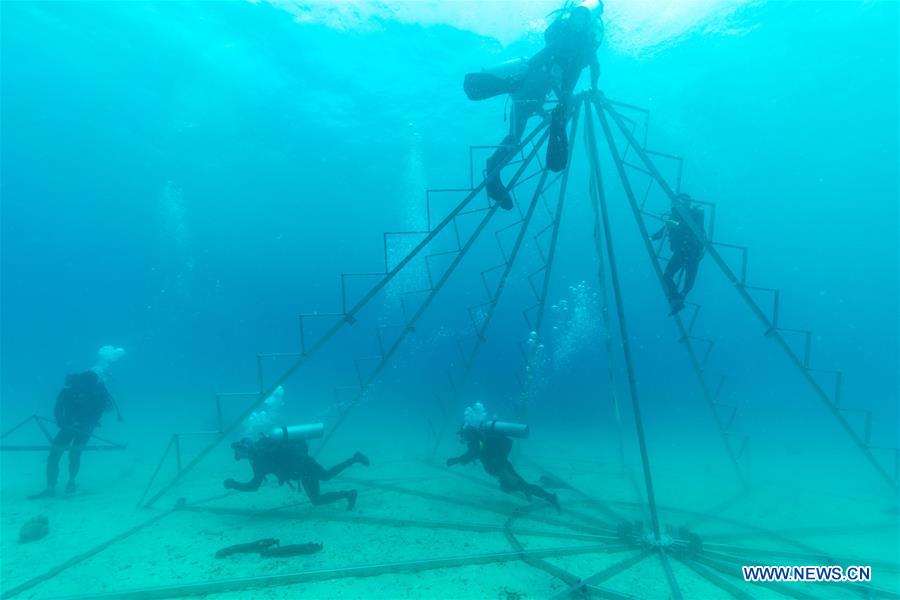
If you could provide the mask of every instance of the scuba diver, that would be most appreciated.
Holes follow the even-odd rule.
[[[699,265],[704,253],[704,239],[698,239],[673,206],[662,228],[650,238],[658,241],[668,234],[672,255],[663,274],[666,291],[671,308],[670,316],[679,312],[685,307],[685,298],[694,286]],[[691,206],[692,198],[686,194],[680,194],[676,199],[682,214],[691,219],[705,239],[704,223],[705,213],[699,206]],[[679,274],[683,275],[682,286],[680,291],[675,279]]]
[[[256,491],[268,475],[276,475],[279,485],[286,483],[293,488],[292,481],[299,481],[312,504],[316,506],[327,504],[343,499],[347,499],[347,511],[354,508],[358,492],[354,490],[320,493],[320,481],[328,481],[352,465],[358,463],[369,466],[370,460],[358,451],[350,458],[328,469],[324,468],[310,455],[306,439],[321,436],[323,428],[322,424],[276,428],[271,435],[262,434],[256,442],[246,437],[232,444],[235,460],[249,459],[254,475],[250,481],[243,483],[230,478],[224,481],[224,488],[242,491]]]
[[[92,435],[92,430],[98,426],[103,413],[116,408],[115,404],[103,382],[95,371],[90,370],[81,373],[71,374],[66,377],[65,386],[58,395],[55,407],[55,418],[59,431],[53,440],[46,467],[46,487],[42,492],[29,496],[29,499],[49,498],[56,496],[56,488],[59,472],[59,462],[64,452],[69,449],[69,478],[64,492],[70,494],[76,491],[75,479],[79,471],[82,451]]]
[[[528,426],[518,424],[487,420],[483,405],[477,403],[472,407],[467,407],[465,423],[458,432],[462,443],[467,444],[468,450],[460,456],[448,458],[446,462],[447,467],[459,464],[468,464],[480,459],[485,472],[498,479],[501,489],[507,493],[522,492],[530,502],[532,495],[546,500],[559,511],[560,507],[556,494],[550,493],[539,486],[525,481],[515,470],[508,458],[513,443],[509,436],[520,437],[528,437]]]
[[[514,208],[511,196],[495,169],[507,162],[521,139],[529,119],[542,112],[548,94],[553,91],[558,103],[551,116],[547,155],[547,167],[556,172],[564,169],[568,159],[568,143],[565,128],[571,106],[572,93],[583,69],[589,66],[592,90],[596,90],[599,77],[599,65],[596,54],[601,42],[603,33],[602,24],[603,4],[598,0],[585,0],[579,4],[561,9],[557,17],[544,33],[545,47],[530,59],[520,59],[504,64],[492,72],[470,73],[465,77],[464,88],[470,100],[480,100],[508,92],[512,101],[509,132],[486,162],[486,169],[489,175],[495,173],[485,184],[488,196],[506,210]]]

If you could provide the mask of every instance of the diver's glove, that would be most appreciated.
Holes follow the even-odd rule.
[[[224,480],[223,484],[226,489],[236,489],[236,481],[233,479],[229,478],[225,480]]]

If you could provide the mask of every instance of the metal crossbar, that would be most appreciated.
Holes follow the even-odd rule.
[[[56,421],[36,415],[31,415],[6,431],[0,437],[1,441],[33,421],[49,444],[0,444],[0,451],[15,451],[19,452],[36,451],[50,451],[53,447],[53,437],[45,424],[55,425]],[[81,451],[120,451],[126,449],[126,445],[111,441],[91,433],[90,439],[96,440],[102,444],[89,444],[81,447]]]

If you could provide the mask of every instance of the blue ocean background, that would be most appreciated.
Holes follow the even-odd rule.
[[[128,355],[111,369],[109,386],[126,420],[106,419],[102,435],[129,442],[152,465],[172,432],[214,428],[214,393],[257,389],[257,352],[299,352],[298,313],[340,311],[340,273],[383,271],[382,232],[423,228],[426,188],[469,185],[469,145],[494,145],[505,135],[504,98],[469,103],[461,88],[463,74],[541,49],[540,24],[556,3],[447,3],[435,14],[424,4],[282,4],[231,2],[2,3],[2,254],[0,395],[4,428],[34,413],[49,415],[65,374],[90,368],[100,345],[121,345]],[[667,11],[609,0],[607,41],[600,50],[601,88],[608,97],[650,109],[650,146],[685,157],[683,190],[717,205],[716,238],[750,247],[750,282],[781,289],[783,325],[813,331],[813,364],[844,371],[843,404],[873,410],[872,442],[887,447],[898,445],[900,370],[900,156],[898,6],[896,2],[745,2]],[[717,342],[709,372],[728,373],[727,398],[741,407],[740,426],[751,436],[757,477],[783,479],[826,458],[868,490],[881,490],[880,481],[707,257],[692,298],[704,305],[700,331]],[[614,434],[605,365],[611,359],[624,386],[621,356],[605,356],[585,170],[571,184],[551,293],[546,344],[558,360],[540,373],[541,386],[529,416],[534,435],[566,436],[594,426],[605,436]],[[651,456],[673,477],[725,459],[621,192],[610,191],[612,222]],[[363,421],[350,420],[341,448],[392,430],[387,446],[418,448],[426,444],[426,418],[436,418],[435,396],[451,402],[447,374],[460,372],[456,340],[471,332],[464,307],[485,301],[478,272],[500,262],[491,241],[476,247],[367,397]],[[286,411],[291,419],[335,418],[333,388],[356,384],[355,357],[377,355],[374,326],[397,324],[397,297],[388,293],[285,385]],[[524,278],[534,252],[528,252],[503,298],[470,382],[451,411],[478,400],[503,417],[512,415],[525,365],[518,345],[530,333],[520,311],[532,301]],[[632,465],[638,465],[625,387],[619,390]],[[290,360],[266,360],[266,380],[271,382]],[[584,169],[582,134],[577,135],[574,161]],[[362,297],[370,278],[349,287],[352,298]],[[489,232],[516,219],[500,212]],[[842,486],[819,473],[812,486]]]
[[[402,229],[423,219],[424,186],[457,186],[468,180],[467,145],[495,143],[503,133],[501,101],[469,104],[459,89],[462,73],[537,49],[541,39],[533,35],[508,45],[448,26],[385,22],[357,31],[293,21],[290,14],[271,6],[238,3],[3,4],[3,412],[10,417],[48,408],[65,372],[90,366],[96,347],[109,342],[125,347],[130,357],[117,367],[115,391],[137,422],[201,403],[214,391],[245,388],[252,382],[256,352],[297,350],[296,314],[338,308],[338,272],[378,270],[382,231]],[[638,55],[601,50],[603,90],[611,97],[650,108],[654,146],[686,157],[685,190],[719,205],[720,238],[751,246],[753,276],[784,291],[787,320],[815,331],[817,362],[847,371],[851,397],[881,411],[896,411],[898,382],[897,6],[893,3],[775,3],[746,6],[728,27],[744,31],[700,31]],[[670,333],[660,315],[662,305],[645,258],[636,252],[620,256],[630,288],[628,310],[650,386],[674,378]],[[738,343],[722,359],[733,371],[771,364],[772,376],[744,382],[742,394],[769,396],[793,376],[768,344],[749,357]],[[588,231],[565,230],[558,277],[569,285],[594,281]],[[724,294],[708,321],[717,335],[756,340],[757,324]],[[697,294],[701,298],[717,276],[706,260]],[[509,371],[518,357],[509,349],[485,354],[483,361],[510,359]],[[456,319],[452,298],[433,321]],[[596,384],[593,373],[578,368],[578,386]],[[496,337],[519,334],[515,321]],[[419,356],[426,366],[443,358]]]

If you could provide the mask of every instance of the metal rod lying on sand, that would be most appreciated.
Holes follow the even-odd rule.
[[[518,561],[524,556],[542,558],[606,552],[606,546],[582,546],[575,547],[491,553],[365,565],[341,568],[305,571],[276,575],[227,579],[121,591],[109,593],[68,596],[68,600],[106,600],[114,598],[121,600],[146,600],[204,595],[227,592],[231,593],[243,591],[354,577],[366,577],[392,573],[411,573],[429,570]]]
[[[605,522],[588,515],[567,509],[566,514],[571,515],[584,522],[589,523],[593,529],[600,531],[606,530],[610,532],[615,532],[618,527],[614,524]],[[450,469],[440,465],[425,463],[430,466],[451,474],[459,478],[467,479],[478,485],[491,489],[496,489],[496,484],[491,481]],[[597,506],[603,506],[603,502],[583,494],[585,503]],[[558,480],[563,480],[548,471],[543,471],[547,474]],[[623,517],[617,517],[617,522],[628,520]],[[534,465],[536,468],[541,469],[539,465]],[[577,493],[579,492],[573,488],[571,489]],[[536,518],[530,516],[527,518]],[[549,523],[553,521],[545,521]]]
[[[671,600],[683,600],[683,595],[679,586],[666,552],[663,548],[659,548],[657,551],[659,559],[672,593]]]
[[[551,600],[563,600],[578,592],[587,586],[600,583],[615,576],[629,569],[649,556],[654,551],[651,549],[645,549],[609,566],[595,574],[577,583],[563,591],[553,596]]]
[[[753,596],[737,587],[737,585],[729,581],[714,571],[706,567],[684,557],[676,557],[680,562],[692,570],[698,575],[724,591],[737,600],[753,600]]]
[[[531,510],[531,507],[523,507],[516,510],[507,520],[504,525],[504,532],[507,539],[513,549],[522,553],[522,560],[528,565],[543,571],[559,579],[570,586],[580,582],[580,578],[572,573],[541,558],[530,556],[524,552],[524,547],[515,535],[523,532],[514,530],[513,526],[515,522],[522,514]],[[631,549],[628,545],[620,542],[620,543],[610,545],[607,550],[608,553],[614,553],[627,551]]]
[[[411,495],[427,499],[483,510],[508,516],[510,511],[500,508],[486,505],[482,503],[453,498],[440,494],[409,489],[393,485],[352,478],[344,477],[343,480],[367,487],[389,491],[401,494]],[[528,515],[529,519],[566,528],[575,531],[602,536],[609,533],[594,527],[589,527],[576,523],[570,523],[563,520],[547,517]]]
[[[181,510],[214,514],[251,517],[255,518],[302,519],[326,521],[405,528],[439,529],[491,533],[504,533],[507,527],[495,524],[467,523],[427,520],[403,519],[336,513],[297,511],[283,511],[240,509],[212,507],[186,507]],[[516,528],[515,533],[519,535],[577,540],[591,542],[619,542],[618,537],[562,532],[525,528]]]
[[[575,487],[567,481],[544,467],[525,455],[524,460],[530,464],[544,475],[548,476],[565,484],[566,488],[582,498],[582,499],[598,508],[605,514],[617,522],[621,522],[627,520],[624,516],[610,508],[606,503],[598,499]],[[583,515],[577,515],[575,516],[586,517]]]

